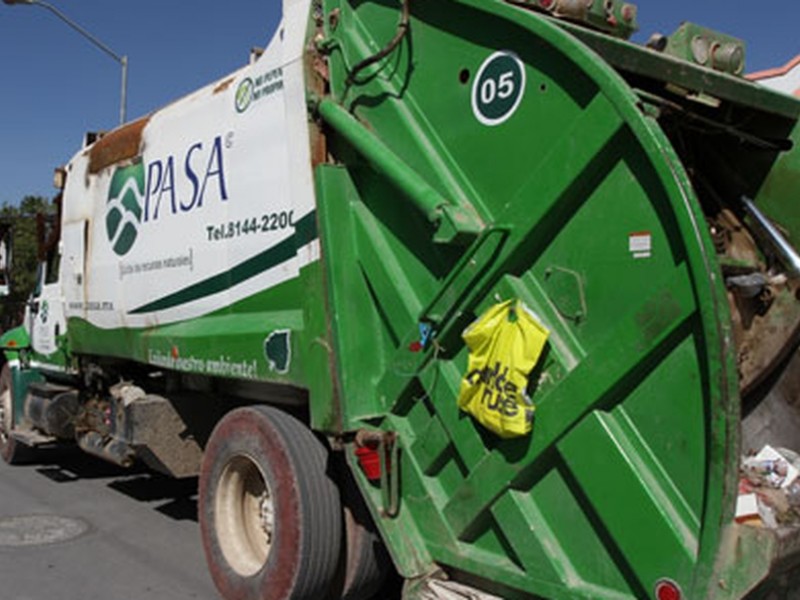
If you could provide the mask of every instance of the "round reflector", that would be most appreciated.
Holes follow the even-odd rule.
[[[683,596],[680,587],[674,581],[667,579],[661,579],[656,583],[655,592],[655,596],[656,600],[682,600]]]

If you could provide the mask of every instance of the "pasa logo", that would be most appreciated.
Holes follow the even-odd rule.
[[[173,154],[147,161],[140,157],[132,165],[115,168],[109,187],[106,210],[106,230],[110,244],[117,255],[124,256],[131,250],[140,232],[140,227],[159,221],[165,214],[174,216],[200,210],[208,198],[228,201],[228,196],[223,155],[224,149],[233,147],[233,132],[228,132],[223,143],[223,136],[217,135],[211,143],[196,142],[188,147],[182,154]]]
[[[144,166],[140,161],[132,165],[116,168],[112,178],[107,199],[106,227],[108,238],[115,253],[120,256],[124,255],[132,248],[137,236],[142,217],[142,205],[144,194]]]

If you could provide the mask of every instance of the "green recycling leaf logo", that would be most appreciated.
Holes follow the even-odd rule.
[[[253,80],[248,77],[241,81],[237,88],[235,96],[235,104],[237,112],[242,113],[248,109],[254,98],[254,92],[255,86]]]
[[[274,371],[280,374],[285,374],[289,372],[292,358],[291,355],[291,330],[285,329],[274,331],[268,335],[264,342],[264,352],[269,365],[270,370]]]
[[[144,186],[144,165],[140,162],[129,166],[116,168],[108,192],[106,219],[106,229],[109,241],[115,253],[120,256],[125,255],[133,246],[138,234],[138,229],[141,222]]]

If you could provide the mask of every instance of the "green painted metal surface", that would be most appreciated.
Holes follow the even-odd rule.
[[[315,262],[302,269],[299,277],[230,305],[200,318],[150,328],[99,329],[80,319],[69,319],[69,329],[73,352],[98,354],[109,357],[130,358],[137,361],[176,370],[214,377],[273,382],[307,390],[317,400],[311,407],[313,425],[318,429],[332,432],[340,430],[339,418],[331,399],[332,389],[327,343],[325,299],[322,295],[321,264]],[[252,348],[262,348],[262,353],[254,354]]]
[[[559,21],[558,26],[568,31],[589,46],[611,65],[622,72],[655,79],[661,82],[676,85],[690,92],[705,93],[720,99],[758,107],[763,110],[794,119],[800,115],[800,107],[795,99],[787,95],[765,87],[754,85],[740,77],[714,72],[697,64],[681,60],[675,57],[657,53],[646,48],[632,45],[588,29],[579,27],[564,21]]]
[[[14,406],[13,412],[14,418],[14,424],[19,424],[24,414],[24,400],[30,383],[43,380],[37,369],[29,369],[26,364],[30,356],[30,340],[26,329],[20,326],[5,331],[0,338],[0,345],[3,349],[5,361],[9,362],[12,381],[12,399]]]
[[[685,22],[669,37],[664,52],[668,54],[705,67],[735,75],[742,75],[745,64],[745,46],[742,40],[705,28],[693,23]]]
[[[27,330],[23,327],[19,326],[5,331],[0,337],[0,347],[2,347],[6,360],[19,360],[20,350],[29,348],[30,342],[30,338]]]
[[[312,94],[331,160],[316,167],[318,206],[336,374],[337,409],[346,431],[377,430],[396,433],[400,459],[400,505],[396,515],[386,516],[385,489],[364,479],[348,443],[348,456],[400,572],[418,578],[439,568],[504,597],[649,598],[663,579],[676,583],[686,598],[741,597],[769,572],[775,546],[770,534],[738,536],[744,552],[731,543],[739,461],[740,363],[718,247],[708,231],[710,190],[697,190],[702,175],[711,178],[732,205],[746,192],[795,231],[797,215],[784,198],[798,170],[788,137],[800,104],[737,79],[553,21],[516,5],[484,0],[434,0],[411,4],[407,23],[400,2],[327,0],[308,30],[327,66],[324,99]],[[552,332],[528,389],[537,408],[531,437],[504,441],[485,431],[455,405],[467,358],[460,332],[489,305],[512,298],[522,298]],[[381,169],[380,152],[424,182],[425,189],[478,218],[464,246],[438,238],[427,208],[413,209],[395,176]],[[665,78],[695,93],[717,94],[719,102],[701,104],[689,93],[672,94],[656,84]],[[719,160],[706,166],[691,152],[705,143]],[[335,102],[337,116],[349,113],[346,129],[326,116]],[[434,330],[434,341],[420,350],[421,326]],[[717,139],[686,125],[694,119],[718,134]],[[749,556],[749,569],[733,572],[736,556]],[[751,118],[749,126],[730,122],[736,114]],[[739,185],[726,179],[741,168]],[[377,142],[366,149],[359,135]],[[754,159],[747,146],[760,144]]]

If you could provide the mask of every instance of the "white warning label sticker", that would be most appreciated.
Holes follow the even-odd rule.
[[[629,250],[634,259],[650,258],[652,254],[652,236],[650,232],[635,232],[629,234],[628,238],[629,244]]]

